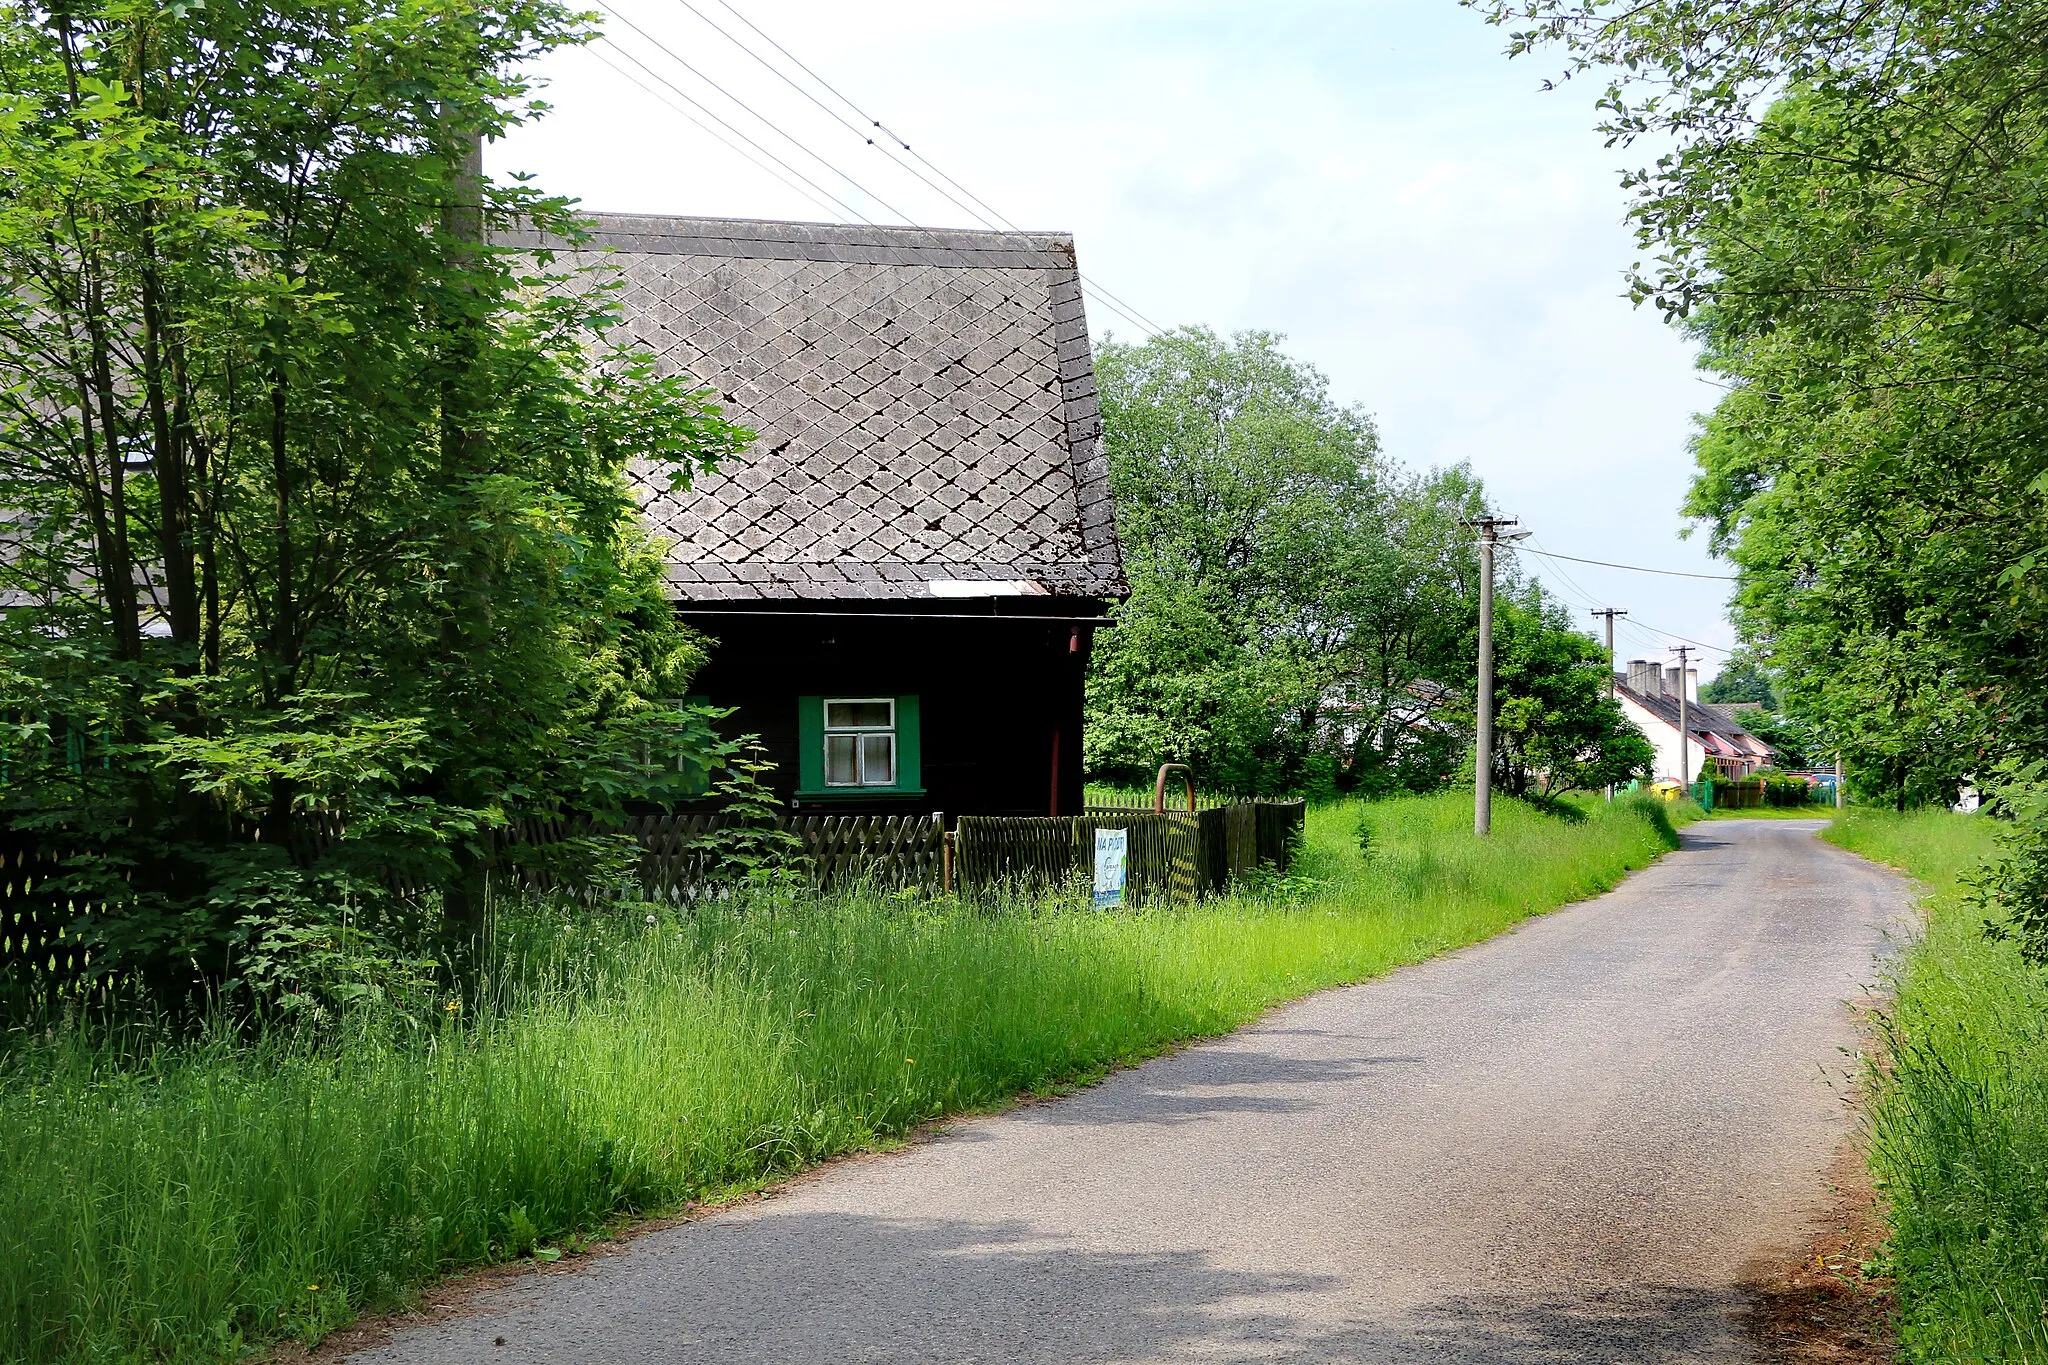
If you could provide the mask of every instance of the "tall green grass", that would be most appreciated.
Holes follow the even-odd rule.
[[[1960,879],[1992,853],[1992,821],[1938,810],[1903,814],[1854,810],[1824,836],[1851,850],[1908,871],[1926,885],[1928,918],[1924,936],[1906,950],[1897,969],[1886,1055],[1871,1092],[1872,1170],[1890,1204],[1890,1256],[1898,1288],[1902,1344],[1909,1359],[1922,1361],[2048,1362],[2048,1000],[2048,975],[2022,963],[2012,945],[1987,938],[1982,911],[1967,902]]]
[[[432,1031],[375,1018],[319,1040],[217,1036],[172,1043],[55,1033],[16,1041],[0,1064],[0,1356],[10,1361],[221,1360],[273,1336],[311,1338],[456,1266],[554,1250],[561,1239],[624,1215],[674,1208],[890,1138],[933,1116],[983,1108],[1242,1024],[1279,1001],[1427,957],[1609,886],[1670,843],[1669,813],[1649,802],[1599,808],[1577,825],[1504,802],[1489,843],[1470,837],[1468,805],[1456,797],[1313,810],[1297,879],[1262,894],[1170,910],[1100,914],[1055,901],[987,908],[865,894],[799,907],[675,911],[534,909],[506,916],[490,1008],[449,1011]]]

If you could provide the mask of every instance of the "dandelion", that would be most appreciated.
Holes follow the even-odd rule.
[[[311,1284],[307,1287],[309,1292],[316,1292],[320,1290],[320,1285],[316,1284]]]
[[[657,921],[656,914],[650,913],[645,916],[645,923],[650,926],[655,925]]]
[[[915,1058],[906,1057],[904,1060],[906,1064],[915,1064]]]
[[[451,1000],[445,1004],[444,1010],[451,1013],[459,1011],[461,1007],[459,1001]]]

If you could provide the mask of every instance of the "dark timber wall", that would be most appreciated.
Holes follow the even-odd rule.
[[[1006,601],[1013,617],[987,615],[987,602],[945,603],[946,611],[911,617],[816,612],[817,603],[802,604],[811,613],[737,614],[686,610],[684,620],[714,638],[709,662],[692,686],[692,695],[738,711],[726,727],[730,733],[758,733],[775,765],[774,790],[798,812],[809,814],[877,814],[941,811],[947,815],[1078,815],[1082,805],[1081,740],[1084,681],[1094,626],[1063,621],[1018,620],[1015,614],[1098,616],[1100,603],[1037,598]],[[923,794],[798,797],[798,698],[818,695],[839,697],[918,696]]]

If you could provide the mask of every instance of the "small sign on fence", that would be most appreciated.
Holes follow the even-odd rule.
[[[1097,829],[1095,833],[1093,904],[1097,910],[1122,906],[1125,891],[1128,847],[1128,829]]]

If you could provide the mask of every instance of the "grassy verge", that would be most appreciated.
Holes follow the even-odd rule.
[[[1873,1079],[1871,1165],[1890,1206],[1890,1258],[1898,1287],[1902,1345],[1909,1360],[1950,1362],[2048,1362],[2048,976],[2022,963],[2011,946],[1985,937],[1982,913],[1966,901],[1959,879],[1991,852],[1991,821],[1942,811],[1894,814],[1856,810],[1824,836],[1852,851],[1908,871],[1928,887],[1926,935],[1906,951],[1898,968],[1886,1065]]]
[[[980,909],[877,895],[742,913],[534,912],[507,919],[508,973],[486,1018],[449,1017],[429,1036],[377,1019],[315,1045],[284,1038],[119,1045],[62,1032],[17,1042],[0,1060],[0,1218],[10,1249],[0,1260],[0,1356],[11,1361],[228,1359],[267,1337],[313,1338],[455,1266],[554,1251],[619,1216],[674,1208],[891,1138],[936,1115],[986,1108],[1245,1023],[1278,1002],[1484,938],[1528,916],[1603,890],[1668,847],[1671,815],[1649,802],[1599,807],[1581,824],[1502,802],[1491,842],[1473,840],[1465,800],[1451,797],[1312,811],[1300,879],[1253,896],[1180,909],[1103,915],[1050,903]]]

